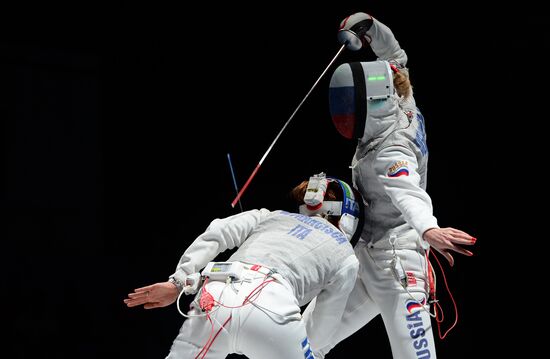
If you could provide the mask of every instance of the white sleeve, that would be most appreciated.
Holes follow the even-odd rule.
[[[342,267],[330,281],[328,285],[322,290],[310,304],[311,308],[306,321],[306,329],[311,346],[314,351],[324,347],[330,343],[335,331],[337,330],[346,306],[348,297],[354,287],[359,268],[359,263],[354,253],[342,263]]]
[[[373,24],[366,34],[370,41],[371,48],[378,58],[382,60],[395,60],[405,67],[408,59],[404,50],[400,46],[390,28],[373,17]]]
[[[198,272],[203,268],[220,253],[228,249],[240,246],[259,223],[271,212],[266,209],[260,209],[258,210],[252,210],[240,213],[226,218],[213,220],[204,233],[197,237],[193,243],[189,246],[181,257],[175,272],[170,278],[179,283],[184,283],[187,275]]]
[[[430,196],[427,193],[420,185],[420,176],[417,171],[418,165],[415,155],[409,149],[399,146],[391,146],[380,151],[375,163],[375,169],[378,179],[382,184],[386,194],[390,197],[393,204],[403,215],[405,219],[418,233],[421,237],[428,228],[438,228],[437,220],[433,215],[433,208]]]

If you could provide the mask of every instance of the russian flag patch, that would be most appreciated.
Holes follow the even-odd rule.
[[[388,170],[387,175],[389,177],[409,176],[408,162],[406,161],[400,160],[393,163]]]

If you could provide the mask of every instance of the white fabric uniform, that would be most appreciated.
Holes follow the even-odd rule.
[[[361,193],[367,205],[365,209],[365,222],[361,238],[354,250],[361,264],[358,281],[348,301],[341,324],[332,340],[321,347],[313,347],[317,358],[321,358],[339,342],[361,328],[377,315],[381,314],[390,342],[394,359],[436,358],[430,314],[417,303],[426,303],[428,290],[426,252],[430,246],[420,238],[427,229],[438,227],[429,195],[425,192],[428,155],[423,119],[412,97],[405,101],[396,95],[390,100],[368,104],[364,135],[359,141],[352,163],[353,183]],[[370,45],[380,60],[397,61],[404,67],[408,59],[389,28],[375,19],[367,34],[371,41]],[[392,260],[399,257],[407,279],[407,290],[402,286],[393,272]],[[304,313],[310,335],[318,328],[310,312],[316,307],[313,301]]]
[[[247,264],[243,280],[233,285],[220,281],[211,281],[204,286],[214,299],[225,306],[214,307],[211,312],[212,323],[205,317],[194,317],[186,320],[174,342],[167,358],[176,359],[195,358],[205,345],[211,333],[216,334],[226,320],[231,317],[214,341],[205,358],[224,358],[231,353],[243,354],[252,359],[313,359],[309,343],[325,343],[334,335],[335,323],[340,321],[349,294],[355,285],[359,264],[351,245],[342,232],[321,217],[310,217],[290,212],[262,209],[248,211],[229,217],[212,221],[207,230],[191,244],[182,256],[175,273],[170,277],[183,283],[187,275],[198,272],[223,251],[239,247],[228,261],[237,261]],[[317,298],[317,308],[310,314],[323,328],[308,337],[300,312],[302,307],[315,297]],[[275,279],[265,285],[258,296],[252,295],[253,304],[243,304],[246,297],[265,281]],[[190,315],[199,314],[200,310],[191,306]],[[268,276],[270,270],[276,270],[276,275]],[[196,307],[200,296],[200,291],[194,302]]]

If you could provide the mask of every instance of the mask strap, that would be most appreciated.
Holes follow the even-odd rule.
[[[355,109],[356,115],[355,116],[354,137],[359,139],[363,137],[365,126],[367,110],[366,105],[366,101],[367,95],[365,75],[363,68],[360,62],[354,62],[349,64],[351,69],[354,87],[355,87],[354,97],[355,103],[356,108]]]

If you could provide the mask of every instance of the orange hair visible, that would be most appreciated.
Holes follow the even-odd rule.
[[[408,74],[408,72],[402,70],[398,72],[394,72],[393,80],[395,89],[396,89],[397,94],[401,97],[406,97],[404,98],[411,96],[412,92],[412,87]]]
[[[337,182],[329,182],[327,186],[327,190],[324,197],[324,200],[335,201],[339,201],[343,200],[343,194],[342,190]],[[304,181],[295,187],[290,191],[290,197],[296,202],[298,206],[305,204],[304,198],[307,188],[309,181]],[[341,216],[330,216],[326,219],[337,227]]]

